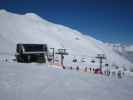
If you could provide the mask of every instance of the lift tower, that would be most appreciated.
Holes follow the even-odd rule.
[[[55,54],[59,54],[61,58],[61,62],[60,62],[62,67],[64,67],[64,62],[63,64],[64,60],[64,55],[68,55],[68,52],[67,54],[66,49],[58,49],[58,52]]]
[[[99,59],[100,67],[99,66],[100,70],[102,70],[102,64],[104,59],[106,59],[105,55],[103,54],[99,54],[95,57],[98,59]]]

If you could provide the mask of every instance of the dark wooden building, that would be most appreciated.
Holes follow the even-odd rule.
[[[16,60],[19,62],[27,63],[34,62],[42,63],[46,63],[46,57],[48,53],[48,48],[46,44],[17,44],[16,49]]]

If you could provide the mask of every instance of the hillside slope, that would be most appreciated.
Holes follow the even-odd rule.
[[[98,54],[105,54],[107,58],[107,62],[110,64],[114,64],[122,66],[132,67],[132,63],[131,63],[126,59],[116,53],[111,49],[107,47],[104,43],[89,36],[86,36],[77,31],[70,28],[66,27],[62,25],[55,24],[43,19],[37,15],[33,13],[29,13],[22,15],[18,14],[14,14],[10,12],[4,10],[0,10],[0,43],[1,47],[0,48],[0,52],[1,54],[5,53],[9,54],[9,53],[13,55],[15,52],[16,44],[19,43],[47,43],[49,48],[52,47],[57,48],[55,49],[62,48],[66,48],[71,56],[77,56],[77,55],[82,57],[83,55],[88,56],[94,57]]]
[[[116,44],[110,43],[106,43],[107,46],[111,49],[112,49],[119,54],[123,56],[132,62],[133,62],[133,45],[132,44],[128,45],[124,44]]]

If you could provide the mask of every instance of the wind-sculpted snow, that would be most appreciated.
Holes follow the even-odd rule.
[[[37,15],[33,13],[28,13],[23,15],[11,13],[4,10],[1,10],[0,13],[0,53],[11,53],[12,55],[15,54],[16,46],[17,43],[44,43],[48,44],[48,48],[53,47],[57,49],[62,48],[66,48],[71,56],[80,56],[81,59],[84,55],[87,56],[94,57],[98,54],[105,54],[107,57],[107,61],[110,65],[113,64],[120,66],[132,67],[132,64],[126,59],[121,56],[120,56],[112,50],[106,46],[105,47],[104,43],[89,36],[86,36],[75,30],[64,26],[62,25],[55,24],[43,19]]]

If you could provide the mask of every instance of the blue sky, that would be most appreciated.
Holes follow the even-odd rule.
[[[85,34],[91,35],[97,39],[108,42],[112,42],[129,44],[133,43],[133,0],[0,0],[0,9],[5,9],[12,12],[23,14],[27,12],[33,12],[37,14],[46,19],[55,23],[62,24],[70,27],[76,29]]]

